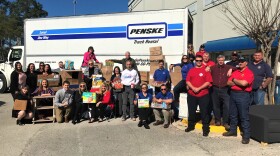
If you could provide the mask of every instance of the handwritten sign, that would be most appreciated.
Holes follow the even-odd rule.
[[[88,92],[83,92],[82,99],[83,97],[83,103],[96,103],[96,93]]]
[[[138,99],[138,108],[149,108],[149,99]]]

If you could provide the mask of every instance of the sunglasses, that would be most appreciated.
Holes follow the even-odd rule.
[[[93,63],[89,63],[88,65],[93,65]]]
[[[81,88],[84,88],[86,86],[84,85],[80,85]]]
[[[162,91],[167,89],[165,88],[160,90],[162,90]]]
[[[147,89],[147,87],[143,87],[142,89]]]
[[[194,60],[197,62],[202,62],[202,60]]]

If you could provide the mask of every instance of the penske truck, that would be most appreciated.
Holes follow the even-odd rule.
[[[39,62],[44,62],[50,64],[52,68],[58,68],[58,61],[73,60],[75,69],[80,69],[83,59],[83,55],[87,50],[89,46],[93,46],[95,51],[96,56],[99,61],[104,63],[108,59],[123,59],[126,51],[131,52],[131,57],[135,59],[140,71],[149,71],[149,47],[162,46],[163,54],[167,63],[176,63],[180,62],[182,54],[187,51],[188,35],[188,22],[189,18],[188,9],[184,9],[137,12],[91,15],[77,16],[28,19],[24,20],[24,46],[16,46],[11,48],[7,58],[2,58],[0,64],[0,93],[4,92],[10,85],[10,76],[14,68],[14,64],[18,61],[22,63],[24,71],[29,63],[34,63],[37,69]]]

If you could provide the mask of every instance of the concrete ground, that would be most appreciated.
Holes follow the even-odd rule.
[[[173,126],[165,130],[161,125],[156,127],[151,124],[151,129],[137,128],[137,122],[128,120],[123,122],[119,119],[113,119],[109,122],[95,123],[89,124],[86,121],[76,125],[68,124],[47,123],[21,126],[17,126],[14,118],[11,118],[12,102],[12,98],[10,94],[5,94],[0,94],[0,156],[21,156],[38,155],[42,156],[57,155],[66,155],[70,156],[83,155],[118,155],[122,156],[137,155],[156,155],[163,156],[168,155],[177,156],[196,155],[200,156],[209,155],[218,155],[216,156],[233,155],[239,156],[248,155],[258,155],[273,156],[280,155],[280,144],[270,144],[267,146],[263,146],[258,142],[251,140],[250,144],[246,145],[241,144],[241,137],[225,138],[220,134],[210,133],[210,137],[203,137],[200,131],[195,131],[187,134]]]

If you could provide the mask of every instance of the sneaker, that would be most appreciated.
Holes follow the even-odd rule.
[[[69,123],[69,122],[68,118],[65,118],[65,123]]]
[[[143,125],[143,123],[141,119],[138,124],[138,127],[142,127]]]
[[[17,120],[17,125],[22,126],[24,125],[22,121],[21,120]]]
[[[187,127],[185,130],[185,132],[190,132],[194,130],[196,128],[192,127]]]
[[[152,125],[157,126],[163,124],[163,121],[160,121],[158,120]]]
[[[225,124],[223,125],[226,131],[230,131],[230,126],[227,124]]]
[[[242,138],[242,142],[241,140],[242,144],[249,144],[250,140],[251,139]]]
[[[122,116],[121,120],[124,121],[126,120],[126,117],[124,116]]]
[[[164,128],[168,128],[169,126],[169,124],[164,124]]]
[[[215,126],[221,126],[221,122],[220,121],[216,121],[218,122],[215,122]]]
[[[237,135],[237,133],[232,132],[228,131],[230,132],[224,132],[222,135],[226,137],[232,136],[236,137]]]
[[[103,120],[104,119],[100,118],[99,117],[98,122],[103,122]]]

